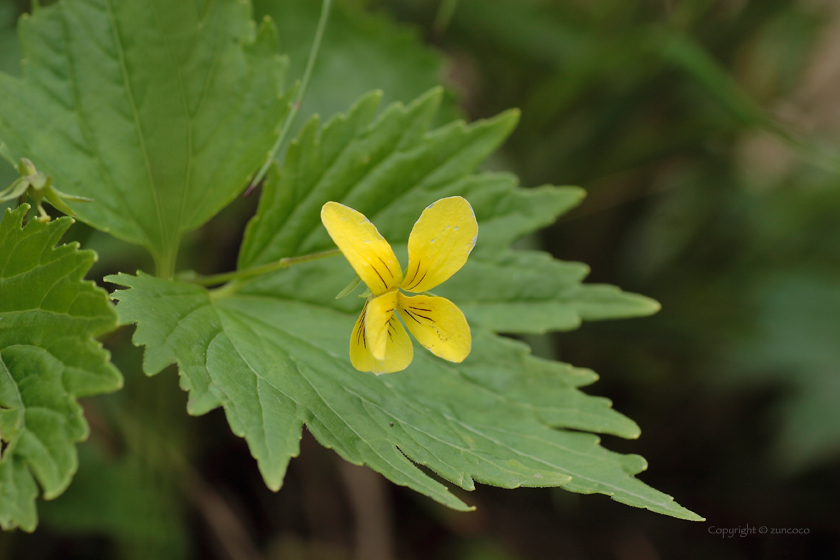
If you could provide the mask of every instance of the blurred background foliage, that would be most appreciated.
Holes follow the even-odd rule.
[[[383,89],[386,101],[408,101],[441,81],[449,87],[447,117],[487,118],[509,107],[523,108],[522,125],[490,165],[518,173],[524,185],[577,184],[589,191],[586,203],[528,243],[592,266],[591,281],[611,283],[659,299],[664,309],[654,318],[587,324],[575,332],[530,339],[537,352],[599,371],[602,380],[588,391],[614,399],[616,409],[639,422],[644,434],[635,442],[606,439],[607,448],[645,455],[652,468],[641,478],[709,519],[695,525],[622,506],[599,496],[578,496],[559,490],[502,490],[483,487],[463,498],[478,508],[475,513],[453,513],[412,492],[383,482],[378,474],[342,463],[304,433],[301,456],[293,462],[283,490],[273,495],[264,486],[244,443],[230,434],[221,412],[190,419],[173,373],[146,380],[139,371],[141,352],[130,345],[130,330],[124,328],[106,342],[127,379],[123,392],[83,403],[92,426],[91,441],[81,446],[81,469],[66,495],[40,506],[43,523],[36,534],[0,534],[0,558],[318,559],[449,559],[458,560],[726,558],[737,559],[838,558],[840,550],[840,114],[840,3],[821,0],[337,0],[303,114],[333,115],[370,89]],[[184,242],[183,266],[205,272],[233,269],[244,222],[254,212],[254,198],[238,201]],[[319,10],[319,0],[255,0],[255,18],[269,13],[278,24],[282,50],[291,56],[290,78],[301,75]],[[141,252],[78,224],[70,235],[101,254],[91,276],[150,267]],[[20,74],[20,53],[13,25],[29,2],[0,0],[0,70]],[[709,534],[709,527],[808,527],[808,536],[755,535],[728,539]],[[3,165],[0,186],[12,182],[14,171]]]

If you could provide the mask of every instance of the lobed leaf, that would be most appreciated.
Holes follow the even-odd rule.
[[[0,225],[0,437],[5,445],[0,462],[0,523],[4,530],[18,526],[31,532],[38,521],[34,501],[38,493],[36,479],[47,500],[60,495],[70,483],[78,464],[75,443],[87,438],[88,428],[75,398],[118,390],[122,385],[121,375],[110,363],[108,354],[94,338],[116,328],[116,315],[104,291],[82,278],[97,257],[92,251],[79,251],[76,243],[53,247],[73,221],[66,217],[43,225],[35,219],[22,229],[21,222],[29,207],[24,204],[14,211],[7,211]]]
[[[173,361],[178,364],[184,387],[190,390],[190,412],[197,414],[223,405],[233,432],[246,439],[269,487],[276,490],[281,485],[289,460],[298,454],[303,424],[321,443],[354,464],[366,464],[395,483],[410,487],[458,510],[470,508],[416,466],[427,466],[447,481],[472,491],[475,481],[507,488],[557,486],[584,493],[601,492],[627,504],[686,519],[700,518],[631,476],[647,468],[641,456],[616,454],[602,448],[596,435],[552,428],[568,428],[634,437],[640,433],[634,423],[612,410],[608,400],[586,396],[576,388],[595,380],[591,372],[529,356],[526,346],[479,330],[475,334],[473,351],[463,364],[449,364],[417,349],[414,362],[405,373],[378,377],[353,370],[347,348],[355,316],[311,304],[278,297],[250,294],[214,296],[204,288],[183,283],[167,282],[141,273],[137,276],[121,274],[108,279],[131,289],[116,292],[123,323],[138,323],[134,343],[146,346],[144,369],[151,376]]]

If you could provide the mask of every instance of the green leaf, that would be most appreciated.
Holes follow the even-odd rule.
[[[233,432],[246,438],[270,489],[279,489],[290,458],[297,455],[303,424],[323,444],[354,464],[366,464],[399,485],[406,485],[458,510],[470,508],[413,464],[428,466],[444,479],[470,491],[475,481],[508,488],[558,486],[582,493],[602,492],[621,502],[686,519],[700,519],[665,495],[631,477],[647,467],[641,456],[615,454],[600,447],[596,435],[552,428],[558,427],[636,437],[639,431],[634,423],[610,409],[608,400],[585,396],[576,388],[596,379],[591,372],[529,356],[524,345],[480,331],[475,332],[473,352],[464,364],[448,364],[417,349],[414,363],[406,373],[380,377],[354,371],[346,349],[355,316],[281,298],[247,294],[213,299],[203,287],[164,281],[142,274],[136,277],[122,274],[109,279],[134,289],[117,292],[122,320],[138,323],[134,343],[146,346],[144,369],[149,375],[176,361],[182,374],[182,385],[190,390],[190,413],[199,414],[220,405],[224,407]]]
[[[5,155],[12,158],[29,157],[41,171],[53,176],[56,186],[69,193],[93,198],[95,203],[71,205],[79,218],[93,226],[150,250],[163,274],[171,274],[182,234],[204,223],[235,197],[267,156],[289,104],[279,96],[285,64],[278,56],[274,26],[267,19],[255,32],[248,3],[235,0],[172,3],[161,0],[141,3],[110,0],[67,0],[22,17],[19,27],[25,60],[23,80],[0,73],[0,143],[6,144]]]
[[[586,268],[555,262],[566,274],[558,281],[552,277],[558,270],[524,261],[550,261],[542,254],[508,252],[510,241],[547,223],[582,199],[580,190],[545,187],[531,191],[518,190],[511,175],[471,175],[475,166],[502,142],[517,120],[515,111],[470,125],[458,123],[428,132],[441,93],[437,89],[408,106],[393,105],[371,124],[380,96],[367,95],[348,113],[320,128],[314,118],[290,145],[282,170],[273,170],[265,186],[258,213],[249,224],[240,256],[241,269],[333,246],[319,220],[320,207],[328,200],[339,201],[365,212],[403,255],[409,231],[424,207],[438,198],[458,192],[473,202],[480,229],[475,257],[456,275],[480,275],[486,266],[497,266],[501,273],[483,277],[472,301],[471,316],[490,316],[491,329],[480,322],[473,324],[473,351],[462,365],[441,361],[418,346],[411,366],[405,372],[378,377],[353,370],[348,355],[349,337],[361,304],[357,298],[333,299],[353,274],[343,258],[316,261],[210,292],[193,284],[163,281],[144,274],[111,276],[108,280],[131,289],[115,292],[122,323],[138,323],[133,342],[145,346],[144,371],[152,376],[173,362],[179,365],[182,386],[190,391],[189,412],[199,415],[221,405],[235,434],[245,437],[270,489],[280,488],[290,458],[297,455],[303,424],[320,442],[354,464],[366,464],[399,485],[406,485],[458,510],[469,507],[416,466],[425,465],[447,481],[471,491],[475,481],[505,487],[562,486],[575,492],[608,494],[618,501],[684,519],[700,518],[632,477],[647,467],[641,456],[616,454],[601,447],[594,432],[634,438],[640,434],[636,424],[611,409],[609,400],[585,395],[578,388],[597,379],[593,372],[531,356],[526,345],[494,334],[490,330],[517,330],[521,326],[507,321],[535,281],[551,283],[541,294],[578,317],[619,315],[640,314],[654,310],[649,299],[643,304],[612,289],[594,288],[591,296],[579,282]],[[510,307],[485,313],[484,306],[493,301],[506,302]],[[555,328],[555,319],[543,318],[543,328]],[[523,277],[516,278],[519,256]],[[566,291],[552,292],[560,284]]]
[[[0,436],[6,447],[0,460],[0,526],[6,529],[18,526],[31,532],[37,523],[34,501],[37,495],[36,479],[46,499],[52,499],[64,492],[77,468],[76,443],[87,438],[88,428],[75,398],[118,390],[122,384],[121,374],[109,363],[109,355],[94,338],[116,328],[116,315],[104,291],[81,279],[97,257],[92,251],[79,251],[76,243],[53,247],[74,220],[66,217],[43,225],[35,219],[22,229],[21,222],[30,207],[23,205],[14,211],[7,211],[0,225],[0,399]]]

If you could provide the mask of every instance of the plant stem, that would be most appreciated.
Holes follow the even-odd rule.
[[[179,241],[173,244],[175,250],[170,250],[165,254],[160,256],[156,255],[154,257],[156,272],[156,276],[161,279],[170,280],[174,277],[178,251]]]
[[[224,283],[236,280],[242,280],[293,266],[297,264],[338,256],[342,254],[340,250],[336,249],[332,250],[295,257],[286,257],[274,262],[269,263],[255,267],[237,271],[206,276],[201,276],[194,278],[188,280],[191,282],[203,286],[210,286]]]
[[[251,182],[245,193],[245,197],[249,196],[266,175],[277,153],[284,142],[299,109],[308,86],[317,56],[320,48],[321,42],[331,8],[332,0],[323,0],[320,17],[305,71],[292,106],[284,122],[280,133],[270,152],[266,161]]]

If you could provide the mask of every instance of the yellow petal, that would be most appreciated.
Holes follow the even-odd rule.
[[[397,372],[406,369],[413,359],[413,346],[407,332],[394,314],[388,324],[386,354],[384,360],[377,360],[370,352],[365,333],[365,321],[368,308],[368,304],[366,303],[353,330],[350,343],[350,354],[351,362],[355,369],[366,372],[373,372],[377,374]]]
[[[426,208],[414,226],[409,238],[408,247],[409,262],[404,281],[402,285],[403,289],[413,292],[425,292],[444,282],[463,266],[475,244],[478,231],[477,221],[469,203],[463,197],[450,197],[439,200]]]
[[[468,323],[460,309],[450,301],[442,297],[419,295],[411,297],[400,294],[398,300],[398,311],[409,330],[420,343],[437,356],[452,362],[460,363],[469,355],[471,348],[471,335]]]
[[[329,234],[359,276],[373,294],[380,294],[392,288],[399,286],[402,280],[402,273],[400,265],[391,247],[374,226],[364,215],[344,205],[334,202],[327,202],[321,209],[321,219]]]
[[[391,327],[391,323],[397,303],[397,296],[398,292],[394,290],[370,299],[366,304],[365,333],[367,340],[367,346],[373,356],[377,360],[383,360],[386,355],[386,350]]]

